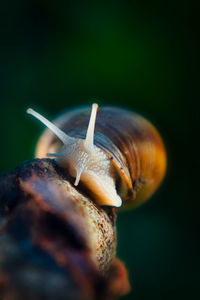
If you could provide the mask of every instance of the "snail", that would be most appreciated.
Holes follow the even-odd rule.
[[[39,140],[36,150],[36,157],[43,158],[49,156],[55,158],[58,165],[73,178],[75,186],[79,186],[80,182],[92,195],[96,203],[101,206],[114,206],[112,207],[130,206],[134,207],[144,202],[153,194],[160,184],[164,176],[166,168],[166,151],[162,140],[159,134],[153,125],[141,116],[133,112],[121,108],[113,107],[102,107],[97,114],[98,104],[93,104],[91,109],[87,107],[76,108],[58,117],[53,124],[41,115],[29,108],[26,112],[37,118],[48,127],[51,131],[45,130]]]

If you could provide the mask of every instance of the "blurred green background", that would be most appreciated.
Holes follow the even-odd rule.
[[[25,110],[30,106],[51,119],[64,110],[77,105],[90,104],[95,101],[102,105],[119,105],[138,112],[147,117],[159,130],[164,139],[168,154],[168,169],[166,179],[157,193],[144,205],[134,210],[120,213],[118,219],[118,256],[127,264],[133,291],[123,299],[200,299],[200,272],[199,211],[200,207],[198,190],[199,172],[199,133],[198,74],[196,66],[198,55],[197,47],[198,33],[198,2],[168,1],[52,1],[48,0],[32,1],[19,1],[9,0],[0,4],[1,33],[1,48],[0,88],[1,110],[0,127],[1,131],[0,164],[0,171],[4,172],[16,167],[21,161],[33,158],[34,148],[43,126],[25,114]]]

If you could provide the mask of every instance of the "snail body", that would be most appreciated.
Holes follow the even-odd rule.
[[[36,117],[52,130],[50,132],[47,128],[39,140],[36,151],[36,157],[41,158],[51,155],[56,158],[58,164],[63,170],[68,170],[70,174],[75,179],[74,186],[78,185],[80,181],[93,195],[96,202],[101,205],[120,207],[122,203],[126,206],[136,206],[142,203],[150,197],[159,186],[164,176],[166,167],[166,154],[164,145],[160,136],[154,126],[144,118],[137,114],[127,110],[115,107],[102,107],[97,114],[97,104],[93,104],[92,110],[88,107],[78,108],[65,113],[56,119],[54,124],[29,108],[28,112]]]

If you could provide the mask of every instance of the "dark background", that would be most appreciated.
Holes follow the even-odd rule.
[[[29,1],[9,1],[0,4],[1,33],[0,58],[1,85],[0,90],[1,108],[0,127],[1,131],[0,164],[0,172],[15,168],[21,161],[33,158],[35,145],[42,130],[43,126],[25,114],[25,110],[30,106],[51,119],[64,110],[74,106],[97,102],[101,105],[119,105],[138,112],[147,117],[159,130],[166,144],[168,155],[168,168],[165,180],[158,192],[144,205],[134,210],[120,213],[118,219],[118,256],[127,264],[133,291],[123,299],[200,299],[200,269],[199,216],[200,212],[199,193],[199,101],[197,61],[199,53],[197,49],[199,8],[198,2],[190,1],[133,1],[129,3],[125,1]]]

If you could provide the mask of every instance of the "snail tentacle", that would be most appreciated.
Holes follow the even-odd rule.
[[[87,130],[87,132],[84,144],[86,148],[88,151],[92,151],[94,143],[94,133],[96,118],[98,106],[99,105],[95,103],[92,105],[92,109],[90,117],[89,124]]]
[[[60,157],[60,154],[58,153],[46,153],[46,156],[49,157],[56,157],[56,158]]]
[[[51,122],[44,117],[40,114],[33,110],[34,109],[29,108],[28,110],[27,108],[27,113],[30,114],[35,117],[39,120],[51,130],[65,145],[74,140],[73,138],[69,136],[61,130]]]
[[[87,139],[86,141],[86,145],[89,145],[85,148],[85,143],[81,140],[75,139],[71,137],[66,134],[51,122],[41,115],[32,109],[30,107],[27,111],[27,113],[32,115],[42,122],[45,125],[62,141],[64,145],[62,150],[58,153],[48,153],[47,156],[50,156],[55,157],[62,162],[66,162],[70,160],[76,170],[76,179],[74,185],[78,185],[81,175],[86,165],[88,160],[88,154],[86,155],[82,155],[80,154],[85,152],[84,150],[91,149],[93,145],[94,125],[95,127],[96,112],[97,108],[95,104],[94,105],[94,110],[92,111],[88,129]],[[82,156],[87,156],[82,159],[81,164],[79,158]]]

